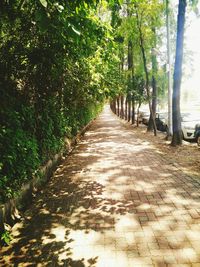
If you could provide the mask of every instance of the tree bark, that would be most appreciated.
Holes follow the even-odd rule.
[[[121,115],[120,114],[120,104],[119,95],[117,98],[117,116]]]
[[[147,94],[148,101],[150,114],[151,114],[153,122],[153,128],[155,137],[157,134],[155,119],[155,117],[153,113],[151,102],[150,92],[149,85],[149,75],[147,67],[147,63],[145,51],[144,46],[144,42],[143,38],[142,31],[139,19],[139,17],[136,3],[135,5],[136,13],[137,24],[139,32],[140,43],[140,47],[142,55],[144,68],[145,76],[146,80],[145,82],[145,86]]]
[[[137,128],[139,125],[139,112],[141,104],[141,100],[139,100],[139,102],[137,110]]]
[[[131,123],[134,124],[135,122],[135,99],[134,84],[134,66],[133,61],[132,62],[132,89],[133,87],[131,98],[132,109],[131,118]],[[132,60],[133,60],[133,48],[132,50]]]
[[[134,124],[135,122],[135,102],[134,93],[132,96],[132,110],[131,119],[131,123]]]
[[[113,112],[116,114],[116,99],[115,97],[112,103]]]
[[[132,73],[129,73],[128,78],[128,89],[127,96],[128,110],[127,119],[129,123],[131,119],[131,92],[133,89],[133,47],[132,40],[129,40],[128,43],[128,71]],[[130,17],[130,14],[129,15]]]
[[[149,121],[148,124],[147,131],[152,131],[153,129],[153,119],[152,115],[153,112],[154,119],[156,114],[156,110],[157,94],[157,89],[155,76],[152,76],[152,89],[153,87],[152,96],[152,113],[150,115]]]
[[[154,53],[153,49],[156,48],[156,41],[155,39],[154,43],[151,56],[152,64],[152,89],[153,87],[152,96],[152,110],[154,118],[155,118],[157,105],[157,84],[156,80],[157,68],[157,58],[155,52]],[[150,131],[154,130],[153,129],[153,121],[152,114],[150,114],[150,117],[147,130]],[[154,27],[152,30],[153,31],[155,36],[156,36],[156,31]]]
[[[128,96],[126,94],[125,105],[125,114],[124,119],[127,120],[127,112],[128,100]]]
[[[123,120],[124,116],[124,97],[125,96],[121,95],[121,107],[120,116]]]
[[[131,119],[131,95],[129,92],[128,97],[128,116],[127,119],[129,123]]]
[[[170,33],[170,19],[169,0],[166,0],[166,19],[167,37],[167,61],[168,67],[167,72],[168,70],[168,124],[167,139],[172,136],[172,131],[173,133],[172,126],[172,87],[171,70],[171,50]]]
[[[182,73],[183,50],[184,34],[185,17],[186,7],[186,0],[179,0],[178,13],[177,33],[176,44],[176,55],[175,60],[174,77],[173,84],[172,105],[172,114],[173,130],[172,143],[170,143],[174,146],[183,144],[182,143],[182,137],[181,124],[180,103],[180,92]]]

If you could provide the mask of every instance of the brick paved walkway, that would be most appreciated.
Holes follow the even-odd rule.
[[[4,249],[3,256],[0,260],[0,266],[42,266],[101,267],[190,266],[200,266],[200,185],[167,161],[161,152],[157,151],[153,145],[135,135],[133,129],[120,121],[107,107],[100,117],[94,123],[83,139],[73,152],[59,168],[49,184],[36,198],[31,208],[26,212],[24,221],[14,227],[15,238],[11,248]]]

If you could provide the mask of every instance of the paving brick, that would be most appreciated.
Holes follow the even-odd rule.
[[[200,214],[194,209],[190,210],[189,209],[189,213],[193,220],[194,219],[199,219],[200,218]]]
[[[97,267],[108,267],[112,266],[121,267],[160,267],[164,266],[171,267],[193,266],[200,267],[200,184],[183,172],[179,167],[172,164],[155,149],[154,145],[144,139],[132,126],[121,121],[106,108],[100,117],[96,120],[77,146],[56,171],[54,176],[44,190],[44,193],[36,197],[29,213],[28,219],[17,227],[11,247],[3,249],[3,256],[0,260],[0,267],[14,266],[15,262],[22,267],[32,263],[43,266],[48,266],[51,262],[56,266],[62,266],[62,256],[66,266],[93,265]],[[55,265],[52,258],[56,256]],[[19,253],[23,250],[27,253]]]

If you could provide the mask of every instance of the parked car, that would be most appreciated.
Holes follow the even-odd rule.
[[[146,125],[148,125],[150,115],[149,111],[141,111],[140,114],[141,112],[142,123]]]
[[[157,130],[164,132],[166,132],[168,127],[167,126],[167,120],[168,116],[167,113],[163,112],[161,113],[157,112],[159,113],[156,113],[156,117],[155,119]]]
[[[200,146],[200,123],[198,123],[197,125],[196,123],[195,130],[195,135],[194,133],[196,141],[198,146]]]
[[[200,114],[185,113],[181,113],[181,124],[182,136],[184,140],[197,140],[197,144],[199,141],[199,146],[200,144],[200,127],[199,127],[197,131],[195,133],[195,126],[198,125],[200,126],[200,120]],[[160,131],[167,131],[168,129],[168,113],[166,112],[157,112],[156,115],[156,119],[155,117],[157,129]],[[141,112],[142,122],[143,124],[148,125],[149,119],[149,112],[148,112],[144,111],[146,112]]]
[[[200,122],[200,118],[199,118],[194,114],[187,113],[185,114],[181,114],[181,127],[182,131],[183,139],[188,140],[194,140],[196,138],[195,135],[195,126]]]
[[[156,114],[155,123],[156,121],[156,126],[159,131],[166,131],[167,129],[167,113],[161,112],[163,113],[157,112]],[[150,113],[145,111],[146,112],[142,111],[144,112],[141,112],[142,122],[143,124],[148,125],[149,121]]]

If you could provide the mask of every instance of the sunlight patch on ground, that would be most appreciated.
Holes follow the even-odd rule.
[[[175,194],[173,195],[171,192],[170,195],[167,191],[166,196],[165,198],[176,203],[176,205],[181,205],[179,206],[188,205],[192,205],[193,203],[193,201],[189,199],[188,199],[178,196]]]
[[[102,237],[101,233],[99,233],[95,231],[90,231],[90,234],[84,232],[86,231],[78,230],[74,230],[70,232],[69,238],[73,240],[71,244],[74,247],[82,245],[87,246],[85,245],[91,246],[96,244],[96,242],[100,241]]]
[[[54,228],[51,229],[51,232],[54,236],[55,234],[55,239],[57,242],[62,241],[64,242],[66,239],[65,240],[66,228],[64,226],[60,225],[54,225]]]
[[[128,231],[132,230],[132,231],[136,230],[139,226],[138,220],[136,219],[134,215],[130,214],[127,214],[122,217],[122,216],[116,221],[115,228],[117,232],[123,232],[125,228],[127,232]]]
[[[40,209],[40,214],[50,214],[50,212],[48,210],[43,208],[44,209]]]
[[[138,207],[142,210],[149,210],[151,207],[151,205],[147,203],[144,203],[142,204]]]
[[[65,242],[66,240],[66,228],[62,225],[58,224],[54,224],[50,230],[49,232],[50,236],[52,235],[51,239],[50,237],[49,239],[45,234],[42,238],[42,242],[43,244],[47,244],[52,242],[52,240],[56,242],[63,241],[61,242]]]
[[[26,229],[28,238],[20,250],[23,254],[24,262],[28,249],[31,256],[36,254],[36,260],[40,253],[46,253],[56,258],[55,266],[65,266],[60,262],[66,261],[67,266],[71,266],[120,267],[156,267],[164,266],[165,262],[169,266],[191,266],[191,263],[200,263],[200,208],[199,203],[200,191],[199,186],[183,174],[178,167],[168,161],[147,141],[143,142],[128,129],[123,127],[114,119],[109,119],[108,128],[103,126],[108,122],[100,123],[100,127],[86,134],[86,138],[74,151],[68,162],[62,165],[55,176],[57,183],[50,182],[51,190],[45,193],[43,203],[38,199],[37,208],[35,214],[27,215],[28,221],[24,224],[38,223],[38,218],[42,226],[41,233],[34,234],[40,228],[38,224],[35,232],[30,233],[30,228]],[[16,237],[23,242],[23,226],[16,233]],[[50,263],[47,257],[43,266]],[[64,175],[58,172],[63,171]],[[67,262],[71,258],[71,263]]]
[[[142,181],[138,181],[136,180],[134,184],[134,188],[138,191],[146,191],[144,192],[149,193],[154,192],[155,188],[155,185],[149,182]]]

